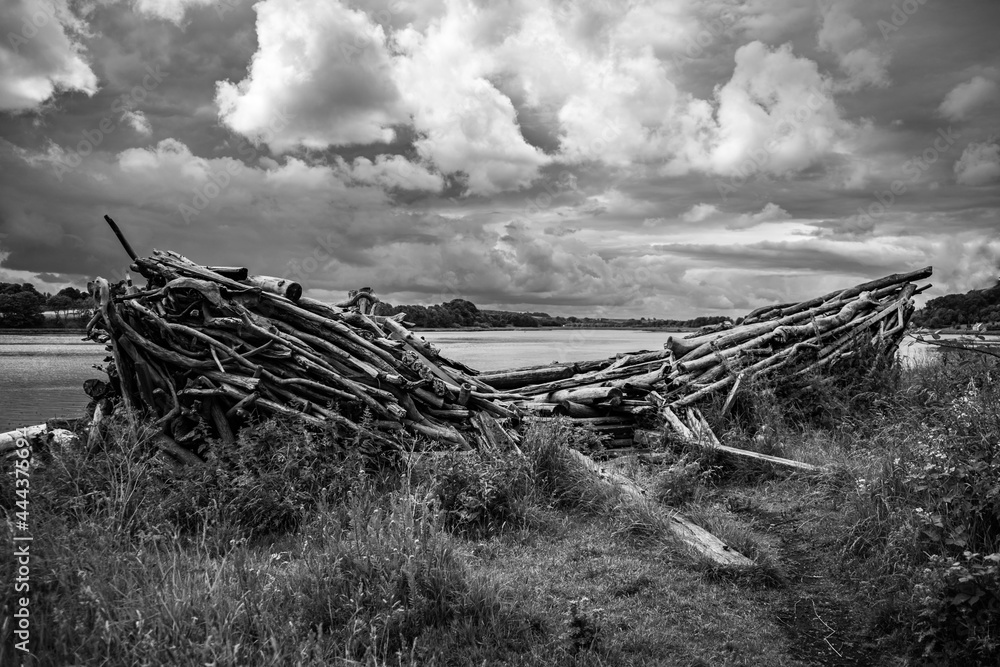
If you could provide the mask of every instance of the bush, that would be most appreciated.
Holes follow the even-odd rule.
[[[448,455],[436,468],[430,491],[443,514],[445,528],[460,534],[478,536],[494,534],[509,528],[518,528],[526,525],[534,483],[532,467],[526,458],[512,451],[493,455],[474,452]]]
[[[353,450],[345,450],[335,434],[315,431],[299,423],[272,419],[240,432],[237,443],[228,450],[216,443],[217,454],[212,456],[208,466],[183,469],[164,498],[164,519],[186,533],[196,533],[211,523],[229,523],[239,536],[255,538],[294,531],[306,521],[319,506],[341,501],[356,480],[366,478],[365,460]]]
[[[985,555],[965,551],[960,557],[931,556],[925,568],[918,573],[913,591],[913,602],[917,612],[913,625],[921,658],[945,657],[949,664],[994,665],[1000,663],[1000,553]]]
[[[892,417],[880,422],[896,450],[870,454],[880,462],[868,479],[858,480],[853,506],[855,524],[846,549],[879,573],[884,598],[904,601],[900,614],[922,659],[995,665],[1000,637],[1000,581],[997,564],[1000,559],[1000,416],[997,409],[1000,396],[992,380],[997,371],[996,363],[976,357],[960,359],[950,355],[933,365],[915,370],[905,382]],[[877,438],[872,446],[883,446]]]

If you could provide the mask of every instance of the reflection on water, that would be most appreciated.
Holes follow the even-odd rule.
[[[0,433],[20,426],[40,423],[51,417],[78,417],[89,400],[82,391],[82,383],[89,378],[107,379],[104,373],[92,367],[103,363],[105,355],[103,347],[81,339],[81,334],[15,335],[0,333]],[[417,333],[439,347],[446,356],[484,371],[488,371],[559,362],[566,362],[605,358],[624,352],[661,349],[668,336],[681,334],[659,331],[562,329],[552,330],[433,331]],[[928,357],[930,346],[904,341],[899,354],[909,363],[918,363]]]
[[[21,426],[41,423],[52,417],[80,417],[89,400],[82,390],[83,381],[90,378],[106,379],[104,373],[91,367],[96,364],[102,364],[105,354],[103,347],[88,341],[81,341],[82,334],[65,334],[17,335],[0,334],[0,433]]]

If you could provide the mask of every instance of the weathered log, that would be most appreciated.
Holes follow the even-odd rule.
[[[622,394],[621,389],[614,387],[587,387],[585,388],[564,389],[541,395],[535,396],[533,400],[539,402],[559,403],[563,401],[568,401],[585,405],[616,398],[621,398]]]
[[[721,540],[704,529],[698,526],[679,513],[666,513],[667,528],[685,544],[704,557],[717,565],[729,567],[744,567],[753,565],[753,561],[727,545]],[[575,450],[569,450],[569,454],[600,483],[612,490],[617,491],[625,501],[636,504],[646,504],[652,502],[644,489],[632,480],[606,466],[602,466],[589,457]]]
[[[822,468],[802,462],[768,455],[723,445],[718,439],[701,413],[697,410],[689,409],[688,425],[684,424],[671,408],[666,406],[661,410],[665,420],[682,439],[699,446],[710,448],[741,459],[792,470],[798,472],[819,472]]]
[[[522,370],[515,370],[480,374],[477,378],[497,389],[515,389],[521,387],[545,383],[570,378],[577,374],[577,367],[573,365],[551,365],[545,367]]]

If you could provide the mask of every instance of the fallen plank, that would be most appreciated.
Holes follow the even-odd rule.
[[[721,566],[744,567],[753,565],[753,561],[727,545],[721,540],[706,530],[696,525],[681,514],[672,512],[667,515],[669,529],[685,544],[689,546],[702,556]],[[647,495],[645,490],[634,481],[623,475],[599,464],[589,457],[575,450],[569,450],[569,454],[603,483],[621,492],[622,497],[630,502],[637,503],[653,502]]]
[[[691,428],[684,424],[669,406],[663,406],[662,413],[669,425],[683,438],[698,445],[712,448],[737,457],[803,472],[817,472],[822,471],[821,467],[798,461],[791,460],[727,446],[722,444],[711,430],[701,413],[695,410],[689,410]]]

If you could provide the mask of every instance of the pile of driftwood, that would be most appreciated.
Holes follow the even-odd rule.
[[[438,350],[410,333],[395,317],[375,317],[366,313],[377,299],[369,290],[358,291],[348,302],[334,306],[303,297],[300,285],[276,278],[250,276],[244,268],[201,266],[175,253],[154,251],[152,258],[137,258],[131,266],[148,280],[144,288],[97,279],[90,287],[99,309],[87,329],[92,338],[107,345],[113,359],[109,372],[113,391],[128,408],[150,413],[162,430],[160,446],[186,461],[194,458],[209,437],[232,443],[236,429],[252,414],[291,416],[310,424],[331,427],[371,444],[393,446],[393,433],[404,429],[459,448],[494,444],[511,436],[493,417],[514,417],[502,394],[476,378],[476,371],[441,354]]]
[[[664,420],[663,406],[681,412],[711,394],[728,391],[730,400],[744,378],[773,372],[789,378],[836,364],[866,348],[876,355],[894,355],[915,307],[911,298],[931,285],[919,287],[913,282],[930,277],[931,267],[909,273],[893,275],[799,303],[770,306],[753,311],[735,325],[720,326],[683,337],[668,337],[662,350],[632,353],[602,360],[530,367],[478,375],[478,379],[499,390],[523,396],[514,406],[538,417],[565,416],[577,424],[607,436],[607,447],[626,447],[646,444],[651,436],[644,428]]]
[[[379,299],[367,288],[353,292],[347,301],[332,306],[303,296],[301,285],[280,279],[250,275],[246,268],[201,266],[169,250],[142,259],[134,256],[132,268],[148,280],[144,288],[97,279],[91,289],[99,308],[88,329],[90,336],[107,345],[114,362],[110,365],[111,389],[127,408],[150,412],[162,430],[160,446],[183,460],[192,460],[210,438],[232,443],[235,433],[251,414],[289,415],[311,424],[331,426],[369,443],[393,446],[393,433],[404,430],[459,449],[513,443],[517,435],[509,430],[521,418],[565,417],[601,435],[607,448],[628,448],[657,439],[649,431],[665,423],[664,408],[681,411],[714,392],[729,391],[731,398],[744,377],[766,373],[800,374],[839,362],[865,344],[880,354],[894,354],[913,310],[912,297],[922,290],[913,282],[930,276],[931,268],[887,277],[796,304],[784,304],[756,310],[735,324],[666,339],[663,349],[626,354],[602,360],[540,366],[484,374],[448,357],[404,327],[404,315],[385,317],[371,314]]]

